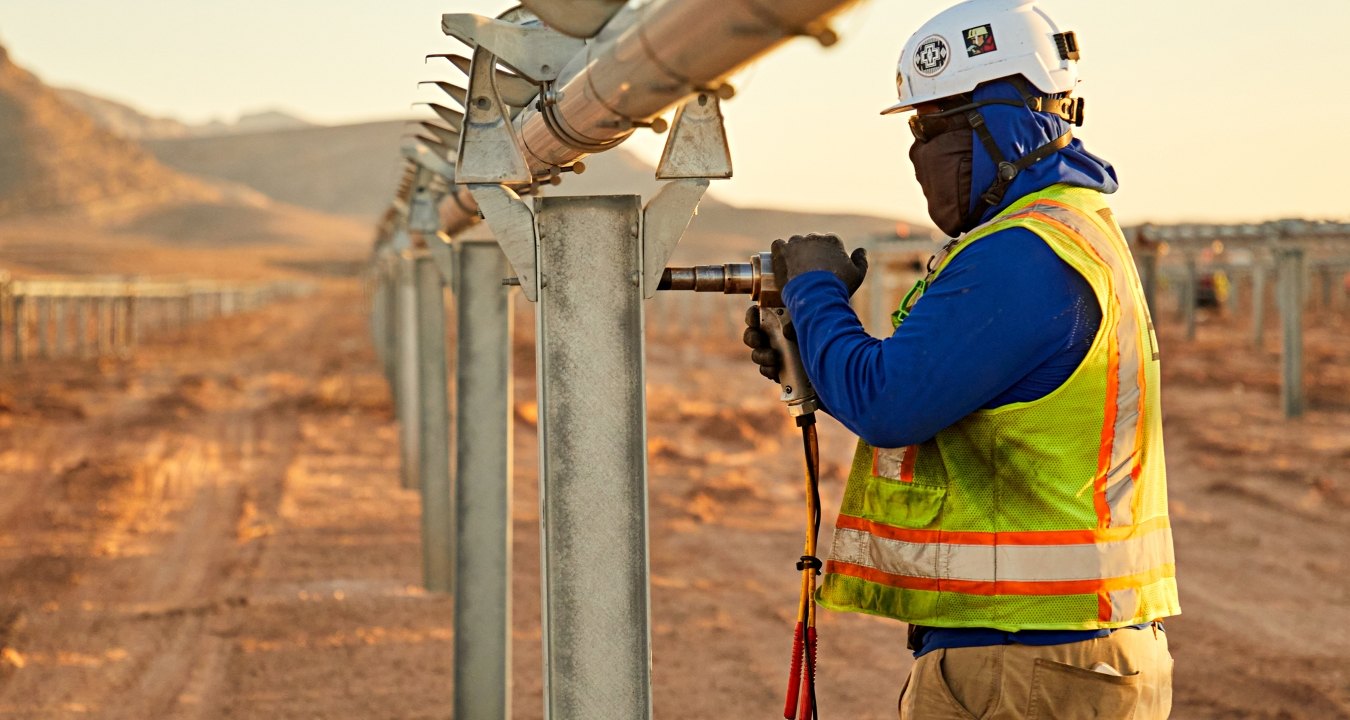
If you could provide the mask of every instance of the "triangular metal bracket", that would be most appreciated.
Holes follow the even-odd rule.
[[[441,229],[439,207],[446,196],[448,188],[445,179],[423,167],[418,173],[411,197],[408,215],[408,228],[410,232],[426,235],[433,235]]]
[[[454,182],[455,172],[455,164],[448,161],[440,154],[429,149],[423,142],[411,138],[404,141],[401,150],[404,157],[421,168],[433,172],[450,182]]]
[[[661,276],[672,254],[693,218],[697,213],[697,207],[710,184],[706,178],[678,179],[668,183],[648,202],[643,211],[643,246],[644,296],[648,299],[655,297]]]
[[[496,86],[496,57],[487,49],[480,47],[473,54],[465,116],[459,140],[456,182],[463,185],[492,183],[499,184],[513,183],[528,184],[534,179],[513,124],[509,107],[504,103]]]
[[[708,178],[726,179],[732,177],[732,165],[728,141],[719,99],[715,93],[702,92],[683,104],[675,115],[656,174],[657,179]]]
[[[450,285],[453,277],[453,256],[452,247],[448,237],[439,232],[423,236],[430,256],[437,268],[445,285]]]
[[[522,4],[549,26],[572,37],[583,38],[591,38],[598,34],[605,26],[625,6],[625,0],[521,0]]]
[[[478,205],[479,209],[517,275],[520,286],[527,300],[534,302],[538,299],[537,250],[537,234],[533,209],[511,189],[501,185],[470,185],[470,191]]]
[[[524,26],[471,14],[444,14],[442,18],[442,28],[445,33],[472,47],[489,50],[504,64],[537,84],[556,80],[565,65],[584,50],[586,41],[567,36],[546,26]]]

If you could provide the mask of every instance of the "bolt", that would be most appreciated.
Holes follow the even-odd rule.
[[[481,96],[475,99],[475,106],[480,110],[488,110],[491,106],[490,100],[486,97]]]

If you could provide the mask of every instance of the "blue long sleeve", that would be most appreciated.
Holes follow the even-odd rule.
[[[784,289],[784,298],[793,319],[806,371],[828,411],[867,443],[880,447],[899,447],[924,442],[977,409],[1039,399],[1063,384],[1085,357],[1101,321],[1101,311],[1089,284],[1032,232],[1013,228],[980,240],[958,254],[928,290],[901,327],[885,341],[868,336],[850,305],[845,285],[829,272],[810,272],[793,279]]]

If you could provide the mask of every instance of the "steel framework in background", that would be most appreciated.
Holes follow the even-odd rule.
[[[301,282],[244,283],[206,280],[171,282],[136,279],[87,280],[59,279],[12,280],[0,275],[0,364],[20,364],[33,359],[86,358],[96,356],[127,356],[146,337],[184,329],[191,324],[253,310],[278,300],[302,296],[314,292],[313,284]]]
[[[442,17],[442,30],[469,46],[469,55],[440,54],[469,79],[463,86],[434,80],[450,101],[430,104],[438,120],[422,122],[403,145],[406,173],[379,227],[371,273],[371,327],[400,412],[405,478],[424,492],[424,545],[428,588],[445,589],[433,576],[440,548],[454,547],[455,565],[443,574],[456,594],[456,717],[504,719],[509,711],[509,612],[486,613],[484,602],[506,602],[509,564],[509,423],[497,421],[509,397],[509,313],[500,312],[504,266],[470,244],[450,255],[450,238],[485,218],[511,268],[511,281],[537,308],[546,712],[554,720],[651,717],[648,589],[643,301],[655,295],[657,280],[712,179],[731,177],[731,162],[719,104],[734,94],[724,80],[734,71],[793,37],[810,36],[829,46],[837,40],[827,21],[852,0],[527,0],[524,6],[495,19],[456,13]],[[441,270],[439,282],[454,277],[460,384],[455,412],[458,444],[453,482],[444,483],[439,458],[450,442],[435,413],[412,411],[426,402],[429,374],[444,369],[428,336],[444,329],[400,318],[428,317],[421,305],[439,298],[418,285],[399,302],[400,268],[429,256]],[[614,148],[641,127],[670,133],[656,176],[668,182],[655,197],[531,198],[570,172],[583,172],[582,157]],[[465,426],[486,406],[490,423],[471,432]],[[678,105],[670,122],[659,116]]]
[[[1345,279],[1350,270],[1350,224],[1284,219],[1260,224],[1142,226],[1129,231],[1150,308],[1156,316],[1159,281],[1166,279],[1177,291],[1177,312],[1185,328],[1186,340],[1195,340],[1202,277],[1213,284],[1221,272],[1229,284],[1228,307],[1235,312],[1241,304],[1243,280],[1250,280],[1253,346],[1260,350],[1264,345],[1269,277],[1276,278],[1276,307],[1281,317],[1281,403],[1286,418],[1300,417],[1306,412],[1305,378],[1303,354],[1304,306],[1312,299],[1310,279],[1315,275],[1320,281],[1320,304],[1324,309],[1344,312],[1347,304]],[[1180,262],[1162,267],[1160,255],[1180,255]]]

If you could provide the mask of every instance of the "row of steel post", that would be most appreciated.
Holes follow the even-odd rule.
[[[21,364],[33,360],[126,356],[147,336],[182,330],[193,323],[255,309],[279,297],[296,295],[308,290],[307,284],[279,282],[266,284],[170,283],[151,281],[45,280],[21,281],[0,277],[0,364]]]
[[[496,242],[464,240],[455,243],[449,273],[424,249],[384,250],[376,257],[370,290],[371,328],[377,352],[392,392],[400,433],[401,479],[405,487],[418,490],[422,498],[421,530],[424,585],[429,591],[454,594],[454,718],[506,718],[510,716],[511,428],[511,291],[501,283],[510,273]],[[453,289],[455,337],[454,412],[448,376],[447,322],[445,288]]]
[[[1303,343],[1304,311],[1312,296],[1310,278],[1316,275],[1320,281],[1319,306],[1326,311],[1344,311],[1349,304],[1344,279],[1350,268],[1350,261],[1310,261],[1304,248],[1296,245],[1276,246],[1270,253],[1273,262],[1267,262],[1258,255],[1249,267],[1223,266],[1209,269],[1223,269],[1229,276],[1229,293],[1226,303],[1229,311],[1236,312],[1242,305],[1244,278],[1250,281],[1251,335],[1252,346],[1258,349],[1264,347],[1267,325],[1267,303],[1273,269],[1275,284],[1275,307],[1280,314],[1282,333],[1281,404],[1287,418],[1301,417],[1306,410]],[[1194,340],[1197,334],[1198,294],[1201,272],[1196,251],[1184,251],[1182,273],[1171,276],[1176,294],[1176,310],[1187,340]],[[1144,250],[1137,255],[1145,294],[1151,308],[1157,313],[1157,290],[1160,276],[1157,251]]]
[[[639,197],[614,196],[587,198],[539,198],[536,205],[538,270],[536,326],[544,675],[547,716],[561,720],[601,717],[651,717],[651,676],[646,461],[645,344]],[[508,265],[495,242],[455,241],[451,258],[457,351],[453,434],[443,425],[445,355],[442,313],[444,267],[407,235],[393,230],[377,248],[371,287],[372,332],[395,399],[405,480],[422,492],[424,580],[429,590],[454,593],[454,717],[494,720],[510,717],[511,370]],[[446,474],[445,457],[454,457],[453,474]]]

